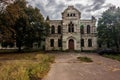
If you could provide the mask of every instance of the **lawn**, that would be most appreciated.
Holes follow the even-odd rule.
[[[32,53],[24,53],[8,54],[0,54],[0,80],[41,80],[48,72],[50,68],[50,64],[54,62],[54,57],[53,55],[43,54],[39,52],[36,52]]]
[[[113,55],[111,54],[107,55],[109,54],[105,54],[102,56],[109,58],[120,61],[120,54]]]

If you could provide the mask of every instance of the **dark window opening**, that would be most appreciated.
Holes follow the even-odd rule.
[[[81,47],[84,47],[84,39],[81,39]]]
[[[61,34],[61,26],[58,26],[58,34]]]
[[[69,14],[66,15],[69,17]]]
[[[67,26],[69,27],[68,32],[74,32],[74,25],[71,21],[70,24]]]
[[[77,15],[75,13],[71,13],[69,14],[68,12],[67,16],[70,17],[75,17]]]
[[[75,18],[75,13],[73,15]]]
[[[88,39],[88,47],[92,47],[92,39]]]
[[[54,47],[54,39],[51,39],[50,42],[50,46],[53,47]]]
[[[60,39],[58,39],[58,47],[62,47],[62,40]]]
[[[90,25],[87,25],[87,34],[90,34]]]
[[[55,29],[54,25],[52,25],[51,30],[51,34],[55,34]]]

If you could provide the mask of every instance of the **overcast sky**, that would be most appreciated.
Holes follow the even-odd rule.
[[[72,5],[76,8],[82,13],[81,17],[83,18],[81,19],[90,19],[92,15],[93,17],[94,15],[97,19],[98,18],[100,17],[102,12],[109,8],[109,7],[114,5],[118,7],[119,5],[120,7],[120,0],[27,0],[31,6],[32,5],[34,7],[36,7],[40,9],[40,11],[45,18],[47,15],[51,18],[49,19],[56,19],[54,20],[59,19],[61,19],[61,12],[65,11],[63,10],[66,9],[68,5]]]

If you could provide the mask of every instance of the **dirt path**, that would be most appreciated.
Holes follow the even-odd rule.
[[[43,80],[120,80],[120,62],[106,58],[100,56],[95,54],[76,54],[78,53],[74,54],[74,53],[67,54],[59,53],[61,54],[56,54],[56,59],[54,64],[52,64],[51,69],[48,74]],[[77,56],[86,56],[91,57],[94,62],[90,63],[80,62],[76,60]]]

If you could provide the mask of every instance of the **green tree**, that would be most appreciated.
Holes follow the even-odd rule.
[[[1,28],[3,32],[1,33],[3,34],[5,38],[4,39],[5,42],[7,42],[11,40],[16,41],[17,46],[20,52],[22,46],[31,48],[34,42],[38,42],[41,46],[41,42],[44,41],[49,29],[49,25],[46,21],[45,23],[43,16],[41,14],[39,9],[38,8],[34,8],[31,6],[27,6],[27,4],[26,0],[15,0],[14,2],[6,6],[5,10],[4,11],[0,13],[1,17],[0,15],[0,30]]]
[[[40,29],[44,26],[42,25],[44,21],[44,19],[42,15],[41,16],[39,9],[35,8],[34,8],[31,6],[30,6],[26,8],[25,11],[28,16],[28,18],[29,26],[28,24],[29,28],[27,30],[28,35],[27,33],[25,43],[27,47],[32,47],[32,44],[35,42],[40,42],[38,41],[38,37],[39,37],[43,36],[38,34],[39,33],[39,29]]]
[[[14,37],[15,29],[14,31],[13,27],[15,23],[18,18],[18,5],[9,5],[7,2],[3,1],[5,2],[1,2],[5,4],[4,5],[8,6],[6,8],[4,7],[5,8],[0,11],[0,26],[2,39],[1,42],[13,43],[14,41]],[[1,5],[0,7],[2,7]]]
[[[119,51],[120,47],[120,13],[119,15],[120,11],[120,10],[119,6],[118,8],[114,7],[110,7],[109,9],[104,12],[103,13],[101,18],[99,19],[98,24],[98,29],[97,27],[98,33],[98,44],[103,45],[107,45],[107,47],[110,47],[108,48],[113,47],[115,46],[117,50],[118,49]]]

